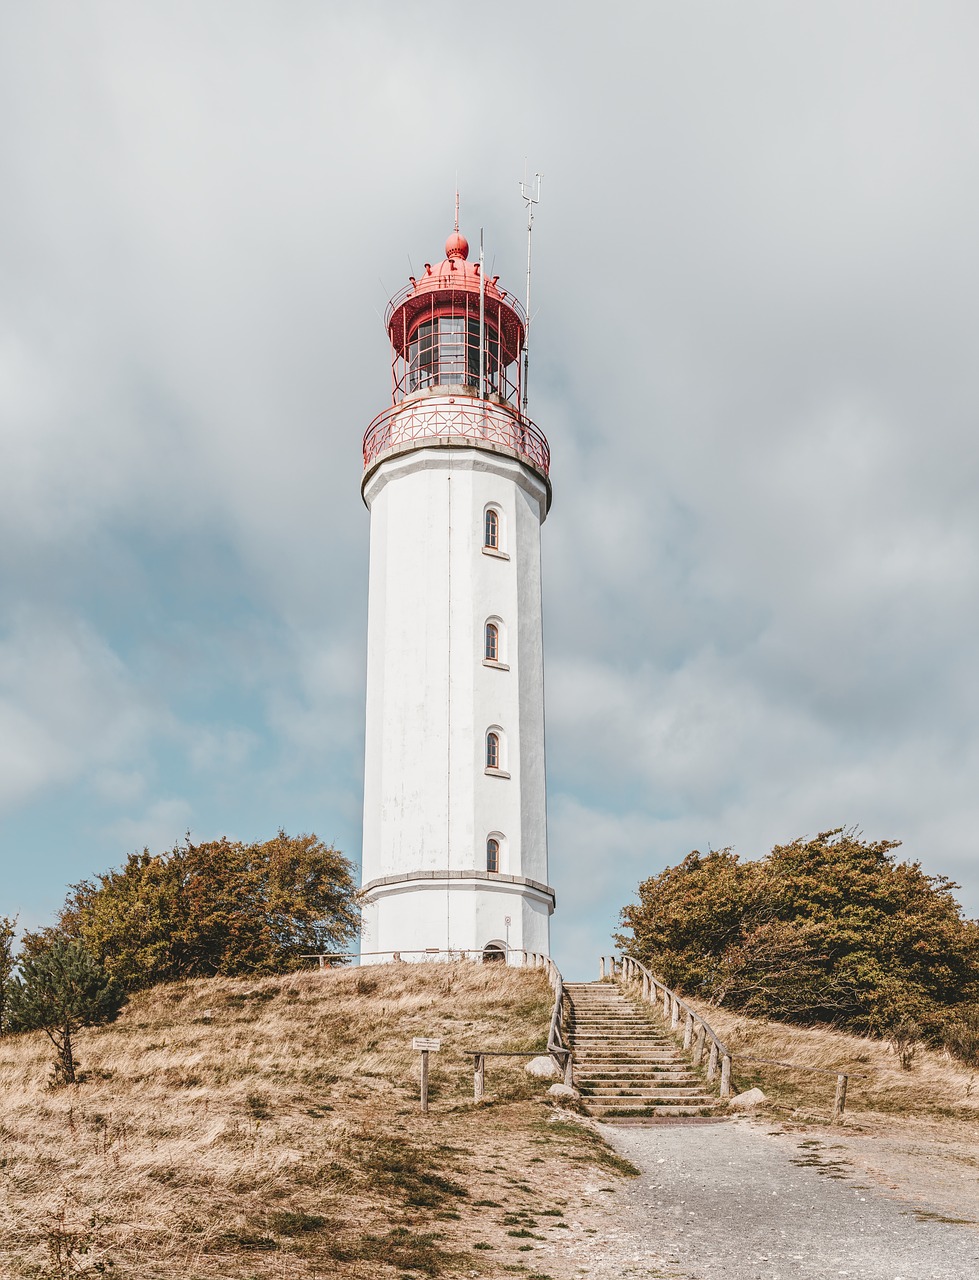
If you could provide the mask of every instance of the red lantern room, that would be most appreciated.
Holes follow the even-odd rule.
[[[364,441],[365,479],[385,458],[409,449],[444,445],[483,448],[512,454],[547,478],[550,452],[545,438],[520,411],[522,387],[521,356],[526,336],[526,313],[517,299],[498,285],[499,277],[485,278],[478,263],[469,263],[469,244],[456,228],[445,243],[446,258],[436,265],[426,264],[424,276],[415,279],[390,302],[385,321],[392,348],[392,407],[378,416],[368,429]]]

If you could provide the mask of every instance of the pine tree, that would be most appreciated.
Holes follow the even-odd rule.
[[[8,1030],[8,1006],[10,983],[16,963],[13,954],[13,945],[16,932],[16,919],[0,915],[0,1037]]]
[[[126,998],[100,964],[79,942],[56,941],[50,947],[21,959],[18,974],[9,985],[9,1012],[11,1030],[43,1030],[56,1049],[55,1078],[58,1083],[76,1084],[76,1065],[72,1037],[83,1027],[100,1025],[114,1020]]]

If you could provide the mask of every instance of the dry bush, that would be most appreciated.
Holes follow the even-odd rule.
[[[970,1067],[979,1067],[979,1007],[974,1006],[955,1010],[944,1026],[939,1029],[940,1036],[948,1050]]]
[[[53,1091],[47,1087],[48,1052],[39,1034],[0,1040],[0,1162],[8,1191],[0,1207],[0,1274],[44,1280],[112,1273],[134,1280],[169,1277],[382,1277],[484,1273],[466,1225],[480,1188],[495,1187],[501,1203],[511,1180],[506,1163],[521,1144],[543,1144],[532,1169],[553,1179],[559,1151],[537,1134],[542,1086],[522,1070],[523,1060],[493,1059],[487,1076],[490,1107],[472,1105],[472,1066],[463,1049],[532,1049],[544,1045],[552,998],[542,973],[460,962],[293,974],[280,978],[194,980],[160,987],[135,995],[117,1023],[80,1035],[81,1085]],[[430,1117],[418,1115],[418,1060],[410,1039],[419,1034],[442,1036],[443,1052],[432,1057]]]

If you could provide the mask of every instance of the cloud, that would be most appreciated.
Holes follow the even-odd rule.
[[[29,800],[38,790],[74,780],[80,773],[125,759],[146,732],[150,709],[141,699],[119,659],[82,621],[47,617],[26,608],[17,612],[0,640],[0,804],[7,809]]]
[[[555,503],[543,531],[555,946],[570,966],[600,945],[639,878],[709,841],[757,854],[776,841],[845,821],[899,839],[933,871],[953,868],[975,913],[979,890],[971,853],[979,690],[971,641],[979,624],[974,296],[979,292],[973,7],[955,2],[927,10],[829,2],[809,11],[751,2],[726,10],[653,3],[638,11],[502,4],[490,34],[479,15],[429,2],[410,11],[379,1],[343,13],[321,6],[49,6],[43,1],[0,17],[0,158],[7,180],[0,215],[0,575],[0,806],[52,848],[71,810],[77,837],[57,872],[75,879],[145,843],[166,846],[185,831],[255,837],[279,827],[325,829],[355,854],[359,838],[368,518],[359,497],[360,435],[388,398],[386,341],[377,314],[413,267],[441,252],[457,173],[470,240],[483,225],[494,270],[521,293],[525,246],[517,184],[526,154],[545,179],[536,225],[531,410],[552,443]]]

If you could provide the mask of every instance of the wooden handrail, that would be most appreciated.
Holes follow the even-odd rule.
[[[702,1016],[693,1009],[634,957],[623,955],[619,960],[613,955],[600,957],[600,978],[606,978],[606,962],[610,963],[608,977],[620,976],[625,983],[637,980],[641,983],[641,998],[656,1007],[662,1002],[662,1015],[674,1031],[678,1029],[681,1010],[685,1015],[683,1038],[684,1048],[691,1052],[693,1064],[700,1067],[708,1040],[710,1045],[706,1075],[709,1081],[715,1080],[720,1065],[720,1098],[729,1098],[732,1091],[731,1076],[732,1054]]]
[[[685,1012],[684,1049],[691,1050],[694,1065],[700,1066],[708,1039],[710,1043],[707,1078],[714,1080],[720,1062],[720,1097],[729,1098],[732,1092],[731,1075],[732,1063],[735,1057],[740,1061],[776,1066],[806,1072],[836,1076],[836,1088],[831,1119],[835,1124],[842,1120],[845,1110],[848,1082],[850,1078],[866,1078],[866,1073],[842,1072],[731,1053],[703,1017],[694,1010],[635,958],[625,955],[618,959],[614,956],[601,956],[600,977],[605,978],[608,961],[610,978],[621,974],[623,981],[641,980],[642,998],[651,1004],[658,1006],[662,998],[663,1018],[669,1021],[672,1029],[678,1029],[680,1011]]]
[[[562,975],[552,959],[539,953],[524,953],[525,959],[532,962],[534,967],[544,967],[555,996],[549,1027],[546,1053],[552,1057],[563,1074],[565,1084],[573,1087],[573,1052],[564,1044],[563,1029],[565,993]],[[474,1077],[474,1101],[481,1101],[485,1092],[485,1061],[487,1057],[533,1057],[542,1056],[539,1051],[479,1050],[469,1048],[463,1051],[473,1057]]]
[[[573,1060],[571,1050],[564,1044],[563,1027],[565,1008],[565,995],[562,975],[549,955],[546,959],[546,969],[555,997],[548,1034],[547,1050],[563,1070],[565,1084],[573,1087]]]

